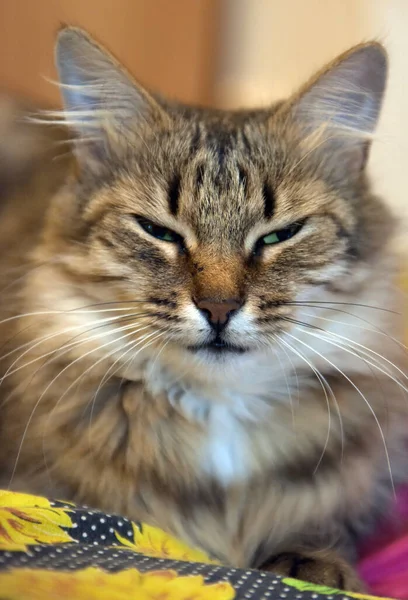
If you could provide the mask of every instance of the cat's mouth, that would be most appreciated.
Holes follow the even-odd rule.
[[[217,336],[216,338],[209,342],[204,343],[195,345],[188,346],[188,349],[193,352],[205,351],[214,354],[238,353],[241,354],[247,352],[249,349],[245,347],[241,346],[234,345],[226,342]]]

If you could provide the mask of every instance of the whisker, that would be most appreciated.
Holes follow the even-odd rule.
[[[171,340],[170,337],[169,337],[163,344],[160,350],[157,354],[151,366],[153,370],[160,356],[165,348]],[[165,333],[167,332],[162,332]]]
[[[392,341],[404,350],[408,352],[408,347],[401,342],[396,338],[390,335],[386,332],[380,329],[364,319],[362,319],[356,315],[353,315],[353,313],[346,313],[361,320],[372,326],[370,327],[365,327],[361,325],[354,323],[350,323],[333,319],[326,318],[319,315],[315,315],[308,313],[300,313],[307,317],[316,318],[320,320],[339,325],[343,325],[347,327],[351,327],[356,328],[373,333],[377,333],[378,335],[382,335],[386,337]]]
[[[290,355],[284,346],[281,346],[281,348],[290,363],[292,368],[292,373],[293,371],[296,380],[297,398],[297,404],[299,407],[300,401],[300,389],[299,380],[296,367]]]
[[[99,309],[95,310],[79,309],[59,310],[37,311],[29,312],[11,316],[0,321],[0,325],[1,325],[20,319],[24,318],[41,316],[48,317],[54,315],[66,315],[68,316],[74,314],[89,314],[107,312],[112,312],[125,311],[130,309],[133,310],[133,307],[129,306],[128,307],[105,309],[101,310]],[[104,304],[115,304],[112,302],[107,303],[101,303]],[[131,304],[127,300],[126,304]],[[90,306],[96,306],[94,305],[87,305]]]
[[[340,369],[331,361],[311,346],[295,336],[287,332],[286,335],[290,337],[310,350],[321,358],[345,378],[356,391],[363,400],[370,411],[374,419],[377,426],[383,443],[388,470],[389,472],[391,485],[394,496],[395,496],[395,488],[389,453],[384,433],[382,429],[381,425],[375,412],[371,405],[365,396],[354,382]]]
[[[355,307],[366,308],[374,310],[386,312],[391,314],[400,315],[400,312],[373,305],[369,305],[360,303],[344,302],[339,302],[313,301],[307,300],[309,301],[295,301],[283,302],[282,305],[295,306],[304,306],[314,308],[327,309],[327,306],[343,306],[341,305]]]
[[[27,352],[25,352],[18,357],[11,367],[28,352],[29,352],[42,343],[50,340],[61,335],[87,327],[91,324],[89,323],[84,323],[79,325],[74,326],[64,329],[52,334],[48,334],[35,338],[17,347],[0,357],[0,361],[25,348],[29,347]],[[128,317],[131,318],[146,316],[150,316],[148,312],[143,313],[127,313],[127,314],[115,317],[110,317],[91,321],[92,326],[85,331],[79,334],[80,335],[99,328],[103,327],[108,324],[124,320]],[[17,335],[25,331],[27,329],[23,329],[16,334]],[[92,325],[101,324],[96,327]],[[4,343],[7,344],[10,340]],[[34,343],[34,345],[29,345]]]
[[[62,374],[79,361],[85,358],[91,354],[121,340],[134,334],[136,332],[132,331],[131,332],[119,337],[119,338],[112,340],[101,346],[93,349],[87,352],[82,356],[77,358],[64,367],[50,382],[43,391],[36,403],[31,413],[24,429],[22,439],[19,446],[9,485],[10,487],[14,477],[22,450],[23,445],[30,425],[32,421],[34,414],[44,396],[50,388]],[[71,389],[73,384],[72,383],[67,390],[64,391],[64,397],[70,388]],[[103,359],[106,359],[104,355]],[[149,326],[144,327],[148,328]]]
[[[102,337],[107,334],[105,333],[100,336],[91,336],[83,340],[80,340],[74,343],[67,343],[60,346],[53,351],[42,355],[31,361],[30,361],[30,365],[49,356],[47,360],[31,374],[30,374],[2,401],[1,406],[3,406],[9,402],[18,391],[19,388],[29,379],[23,394],[26,392],[27,388],[41,370],[51,363],[54,360],[62,357],[69,352],[72,348],[76,348],[80,345],[94,339],[94,337]],[[114,334],[124,330],[128,330],[132,326],[128,326],[124,327],[118,327],[109,332],[110,334]],[[22,369],[29,365],[29,363],[26,363],[16,370]],[[71,340],[76,338],[79,336],[75,336]]]
[[[284,377],[288,395],[290,402],[291,411],[292,417],[292,427],[294,431],[296,429],[295,420],[295,415],[292,395],[287,374],[282,364],[282,362],[278,352],[273,348],[275,355],[278,360],[281,371]],[[283,346],[279,344],[280,348],[285,351],[287,358],[289,356]],[[299,394],[298,396],[298,402],[299,400]],[[293,368],[293,361],[292,366]],[[299,393],[299,387],[298,390]]]
[[[404,390],[408,390],[401,383],[398,379],[392,376],[388,371],[384,371],[381,367],[378,366],[378,361],[374,359],[377,362],[373,363],[371,361],[363,357],[369,355],[368,353],[360,351],[353,352],[348,345],[343,342],[336,343],[329,339],[324,336],[316,336],[317,338],[329,343],[334,346],[352,355],[357,357],[365,363],[370,370],[378,385],[379,389],[381,389],[381,383],[377,375],[376,370],[381,372],[395,382],[398,386],[399,391],[403,394]],[[385,406],[386,410],[388,409],[384,394],[383,392],[382,396],[385,402]]]
[[[2,407],[13,397],[14,393],[17,393],[19,387],[29,378],[29,382],[26,387],[25,391],[29,385],[41,370],[57,358],[61,358],[74,347],[77,347],[82,344],[100,337],[107,335],[107,332],[97,336],[90,336],[84,340],[80,340],[71,344],[64,344],[53,351],[42,355],[18,368],[14,372],[45,358],[50,356],[40,367],[35,370],[33,374],[29,374],[17,387],[17,388],[10,393],[2,402]],[[124,330],[130,329],[134,324],[123,327],[118,327],[109,332],[110,334],[114,334]],[[138,331],[137,327],[134,331]]]
[[[143,346],[133,355],[126,362],[126,369],[124,366],[124,372],[128,371],[129,367],[134,361],[136,357],[141,351],[146,349],[152,344],[165,335],[165,332],[156,332],[143,336],[142,340],[135,343],[114,362],[105,374],[101,380],[95,393],[92,402],[94,403],[99,392],[101,388],[106,382],[110,378],[114,376],[119,370],[120,366],[112,372],[112,368],[120,361],[122,361],[124,356],[130,353],[142,343],[149,339],[150,339],[149,343]],[[122,381],[125,379],[122,377]]]
[[[132,324],[124,327],[117,327],[108,332],[104,332],[103,334],[96,336],[92,336],[74,343],[66,343],[50,352],[43,354],[30,362],[23,365],[14,371],[22,369],[31,364],[49,356],[50,356],[31,376],[30,380],[26,387],[27,388],[30,383],[40,371],[54,360],[63,356],[69,352],[72,348],[76,348],[80,345],[93,340],[95,338],[103,337],[109,333],[112,335],[121,331],[130,329],[134,325],[133,320],[134,321],[133,317],[128,317],[126,318],[122,317],[120,322],[132,320]],[[2,406],[8,402],[18,390],[18,389],[27,379],[26,377],[2,402]],[[83,332],[70,339],[73,340],[87,332]],[[95,327],[87,331],[92,331],[100,327]],[[138,331],[137,327],[134,331]],[[155,321],[150,324],[155,324]]]
[[[134,350],[134,349],[142,344],[147,340],[153,337],[149,344],[145,344],[136,354],[137,355],[144,349],[163,335],[165,334],[162,333],[153,332],[142,337],[142,339],[137,341],[133,340],[125,344],[124,348],[130,345],[130,348],[117,359],[114,364],[121,360],[125,354]],[[103,357],[102,357],[89,367],[78,377],[73,381],[58,400],[57,404],[64,398],[74,385],[78,383],[93,369],[104,360],[111,357],[116,352],[114,351]],[[94,405],[97,396],[103,384],[108,380],[107,373],[105,373],[91,401],[91,411],[89,425],[91,425]],[[121,368],[119,366],[114,373],[111,373],[110,378]]]
[[[318,380],[322,388],[325,397],[328,410],[328,426],[326,438],[321,455],[313,472],[316,473],[322,461],[329,442],[331,430],[331,415],[329,399],[327,393],[328,390],[335,404],[338,413],[341,436],[341,462],[343,458],[344,446],[344,439],[343,424],[339,405],[332,389],[326,378],[321,373],[299,350],[295,348],[280,336],[275,336],[275,338],[278,342],[283,344],[309,366]]]
[[[95,399],[104,383],[115,374],[116,374],[120,367],[118,368],[112,373],[112,369],[114,369],[115,365],[122,360],[125,355],[126,355],[139,345],[139,340],[133,343],[136,345],[134,345],[115,360],[113,364],[109,367],[108,371],[104,374],[100,382],[93,398]],[[143,336],[142,341],[144,341],[150,337],[154,334],[158,334],[158,337],[162,337],[164,334],[164,332],[159,332],[156,331],[152,334],[148,334],[147,336]],[[125,346],[126,347],[127,343]]]
[[[406,402],[406,397],[403,393],[408,394],[408,388],[402,384],[398,378],[393,376],[391,372],[382,368],[378,360],[374,359],[375,363],[365,357],[369,356],[369,354],[360,350],[354,352],[350,346],[341,341],[337,343],[323,336],[317,336],[308,331],[313,337],[317,337],[323,341],[344,351],[362,360],[370,370],[378,385],[378,388],[381,389],[381,382],[378,377],[376,371],[378,371],[391,380],[398,386],[398,389],[402,396],[404,401]],[[385,408],[388,413],[388,406],[383,391],[382,396],[384,400]]]
[[[111,306],[127,304],[127,305],[140,304],[146,304],[150,303],[146,300],[124,300],[122,301],[110,301],[93,303],[84,305],[80,305],[78,308],[72,309],[73,311],[82,310],[103,306]],[[104,311],[97,310],[94,312],[102,312]],[[112,311],[117,309],[113,308]],[[125,310],[121,308],[120,310]]]
[[[309,323],[295,319],[291,317],[284,316],[280,316],[280,319],[284,321],[292,323],[296,325],[300,325],[303,327],[312,329],[320,331],[320,330],[324,331],[323,329],[319,327]]]
[[[73,342],[72,341],[30,360],[22,365],[13,369],[13,367],[21,358],[40,344],[41,342],[36,343],[34,347],[32,346],[16,359],[10,366],[0,380],[0,386],[5,378],[11,376],[15,373],[48,356],[50,356],[64,350],[59,356],[60,357],[67,353],[72,348],[105,336],[109,333],[112,333],[126,329],[130,329],[132,327],[133,323],[130,325],[119,328],[116,328],[110,332],[103,332],[97,335],[93,335],[81,340]],[[70,340],[72,340],[80,336],[89,331],[93,331],[100,327],[96,327],[82,332]],[[129,320],[134,321],[133,315],[130,316],[117,318],[125,321]]]
[[[70,368],[79,361],[85,358],[91,354],[119,341],[146,329],[147,329],[151,326],[148,325],[135,330],[134,325],[133,330],[126,334],[108,342],[96,348],[92,349],[81,356],[75,359],[63,368],[58,374],[47,386],[42,395],[43,396],[48,390],[63,373]],[[96,363],[92,364],[92,368],[107,358],[109,358],[114,352],[107,356],[105,355]],[[71,388],[73,384],[71,384],[70,387],[65,390],[64,395]],[[133,326],[126,326],[126,329],[131,328]],[[88,369],[82,376],[87,373],[89,369]],[[129,344],[134,342],[133,339]],[[74,383],[76,383],[76,379]]]
[[[359,352],[364,356],[368,357],[372,360],[376,361],[376,363],[372,363],[369,359],[364,361],[374,367],[382,373],[388,376],[404,390],[408,392],[408,389],[397,379],[392,376],[389,371],[387,371],[378,366],[378,361],[371,356],[373,354],[388,363],[406,379],[408,380],[408,376],[398,367],[391,361],[382,355],[361,344],[354,341],[344,336],[330,332],[326,332],[326,334],[330,335],[340,340],[340,344],[337,344],[332,340],[326,336],[320,336],[314,332],[306,331],[306,333],[331,344],[348,352],[354,356],[361,358],[361,355],[356,352],[353,352],[350,345],[351,344],[360,348]],[[341,343],[342,340],[347,340],[348,344]]]
[[[43,457],[47,472],[49,472],[49,467],[47,461],[45,447],[45,438],[49,423],[55,411],[58,407],[60,403],[76,383],[80,383],[81,379],[92,369],[104,360],[108,359],[115,354],[116,350],[113,351],[104,356],[95,363],[83,373],[75,379],[59,398],[50,413],[44,426],[42,446]],[[84,413],[91,402],[92,403],[89,427],[91,426],[94,402],[101,386],[101,383],[90,402],[87,403],[84,409]],[[118,360],[137,345],[140,340],[131,340],[130,342],[126,343],[124,347],[131,345],[131,349],[126,352],[122,353]],[[138,332],[137,328],[135,332]]]

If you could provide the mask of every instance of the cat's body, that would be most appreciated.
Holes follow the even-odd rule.
[[[79,99],[70,35],[96,68],[91,89],[103,109],[96,122],[74,121],[86,142],[78,147],[80,171],[54,199],[38,243],[21,259],[28,271],[4,293],[2,311],[5,345],[1,441],[3,484],[72,499],[157,524],[236,566],[257,566],[275,554],[337,546],[346,555],[361,525],[392,495],[392,480],[404,476],[404,440],[406,429],[405,356],[400,344],[401,319],[395,287],[397,266],[388,248],[393,238],[393,222],[381,200],[371,194],[364,172],[367,142],[348,134],[334,138],[310,123],[318,116],[320,82],[345,67],[363,70],[359,83],[375,92],[368,109],[361,107],[361,122],[373,129],[383,87],[384,54],[377,46],[364,46],[342,59],[295,98],[268,111],[232,113],[209,112],[156,102],[117,73],[116,93],[126,92],[122,104],[97,82],[113,66],[82,33],[62,33],[60,68],[67,81],[67,104]],[[2,233],[3,261],[7,263],[6,248],[17,235]],[[106,115],[110,101],[122,105],[112,107],[112,123]],[[358,120],[358,102],[352,97],[353,117]],[[13,272],[6,263],[2,268],[6,278]],[[130,117],[136,105],[143,118]],[[351,119],[348,106],[340,116]],[[348,82],[354,93],[357,81]]]

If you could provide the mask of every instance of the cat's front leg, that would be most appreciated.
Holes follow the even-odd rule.
[[[334,550],[314,550],[310,551],[297,551],[281,553],[268,559],[261,568],[261,570],[271,571],[279,575],[292,577],[315,584],[353,592],[360,592],[364,591],[364,586],[358,576],[354,568],[346,561]]]

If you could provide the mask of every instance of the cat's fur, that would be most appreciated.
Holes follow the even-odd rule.
[[[287,553],[336,547],[345,555],[355,533],[392,492],[392,478],[403,476],[403,446],[406,427],[405,356],[398,341],[401,329],[392,245],[394,224],[386,205],[372,193],[364,169],[381,104],[386,79],[386,55],[377,43],[358,46],[328,65],[289,100],[260,111],[221,112],[192,108],[151,97],[82,31],[67,28],[58,35],[57,57],[68,122],[76,132],[77,169],[51,203],[43,223],[24,229],[24,215],[1,232],[3,287],[3,367],[1,425],[2,484],[75,500],[157,524],[235,566],[258,566],[270,557]],[[209,341],[213,335],[204,313],[196,307],[202,300],[220,303],[230,298],[241,304],[220,335],[230,345],[246,350],[213,352],[189,348]],[[185,245],[158,240],[144,231],[132,215],[138,215],[178,232]],[[261,237],[303,220],[303,228],[291,239],[254,252]],[[358,587],[348,566],[330,557],[338,575],[319,578],[323,582]],[[20,263],[25,275],[15,273]]]

